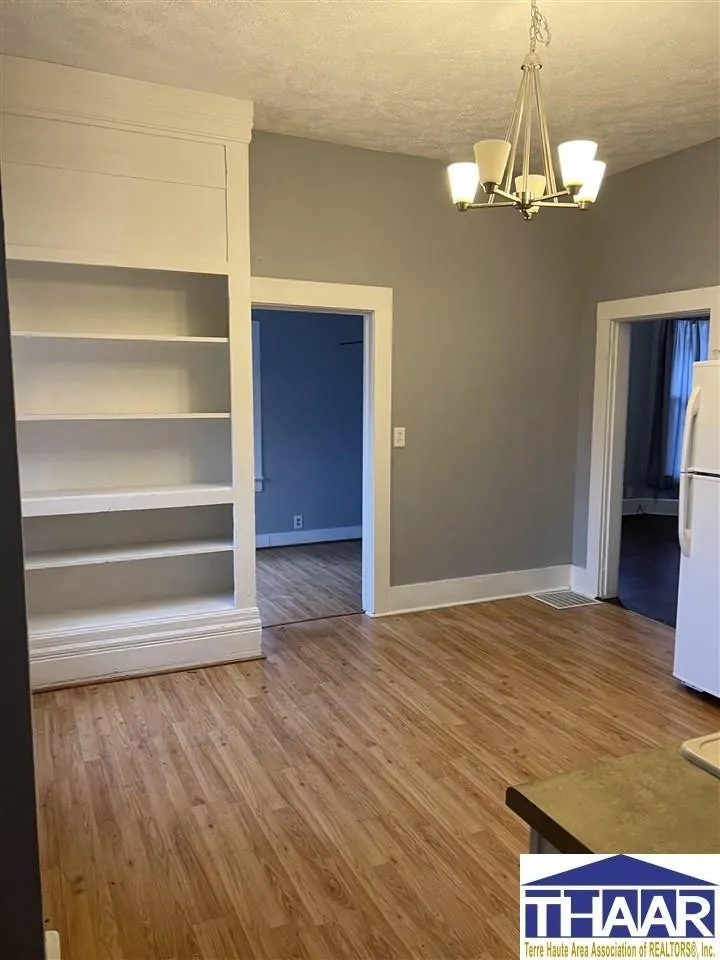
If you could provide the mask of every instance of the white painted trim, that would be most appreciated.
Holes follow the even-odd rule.
[[[593,599],[596,597],[594,585],[590,583],[587,570],[584,566],[572,565],[570,569],[570,588],[575,592]]]
[[[253,102],[212,93],[180,88],[23,58],[4,55],[0,59],[0,87],[2,91],[2,110],[6,113],[101,126],[159,135],[221,143],[232,142],[249,143],[253,124]]]
[[[256,548],[274,547],[361,539],[362,535],[362,525],[345,527],[286,531],[284,532],[256,535]]]
[[[363,595],[362,604],[365,612],[372,615],[389,609],[390,581],[390,488],[391,466],[391,392],[392,356],[393,291],[389,288],[253,277],[251,281],[251,299],[254,307],[270,307],[334,313],[347,312],[365,315],[364,346],[363,508],[363,554],[362,565]]]
[[[253,379],[253,427],[254,461],[255,493],[263,491],[263,454],[262,401],[261,378],[261,326],[259,321],[251,319]]]
[[[35,261],[96,266],[114,266],[132,269],[149,269],[176,272],[204,273],[216,275],[228,275],[228,263],[224,260],[206,260],[202,258],[182,259],[175,258],[168,260],[155,256],[150,263],[145,256],[136,257],[122,253],[112,252],[108,253],[101,250],[69,250],[47,247],[8,243],[6,250],[7,260]]]
[[[627,498],[623,500],[623,507],[622,512],[624,516],[640,514],[660,516],[678,516],[679,501],[677,499],[663,498]]]
[[[184,669],[218,663],[250,659],[261,657],[261,623],[258,609],[254,607],[220,614],[132,624],[103,630],[65,631],[52,642],[49,638],[31,637],[30,668],[32,688],[38,689]],[[44,644],[33,649],[32,644],[36,639]]]
[[[84,490],[75,492],[27,493],[22,499],[22,513],[24,517],[52,516],[119,511],[212,505],[231,503],[233,499],[233,487],[228,484],[190,484],[173,487],[108,489]]]
[[[710,357],[720,357],[720,286],[708,287],[598,303],[595,360],[595,370],[587,528],[587,549],[586,560],[587,582],[592,594],[599,597],[616,596],[619,562],[623,468],[629,368],[630,331],[627,325],[630,321],[655,319],[665,316],[678,317],[710,312]]]
[[[228,242],[228,293],[230,350],[231,426],[234,499],[233,519],[235,544],[234,567],[236,607],[243,609],[256,606],[255,535],[255,498],[253,398],[249,204],[249,147],[243,143],[231,143],[225,147],[226,161]]]
[[[46,960],[61,960],[60,940],[58,931],[50,930],[45,930],[45,948]]]
[[[447,580],[390,587],[388,609],[376,612],[376,616],[391,615],[508,598],[551,590],[566,589],[570,586],[571,569],[568,564],[541,568]]]

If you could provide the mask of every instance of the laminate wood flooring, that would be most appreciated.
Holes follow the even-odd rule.
[[[362,612],[361,540],[355,540],[272,548],[257,549],[257,589],[258,601],[263,627]]]
[[[559,611],[527,598],[372,620],[361,616],[317,621],[265,631],[266,660],[44,693],[34,697],[43,882],[47,925],[61,932],[64,960],[190,960],[351,960],[394,958],[434,960],[507,960],[517,957],[518,854],[527,849],[527,829],[504,805],[505,786],[660,745],[667,745],[720,728],[720,708],[677,685],[671,675],[673,632],[609,604]]]

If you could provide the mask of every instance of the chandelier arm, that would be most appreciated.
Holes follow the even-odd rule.
[[[579,205],[574,202],[567,202],[563,203],[557,202],[557,199],[546,201],[542,199],[533,201],[534,204],[542,207],[546,207],[556,209],[582,209]],[[562,196],[562,194],[558,194],[557,196]]]
[[[534,85],[535,105],[539,120],[540,143],[547,189],[548,193],[553,194],[557,191],[555,179],[550,145],[546,119],[544,113],[541,94],[539,71],[537,71],[534,81]]]
[[[517,122],[518,122],[518,115],[522,113],[523,92],[525,73],[523,70],[521,83],[518,90],[512,116],[508,125],[505,139],[511,141],[512,136]]]
[[[540,134],[543,157],[545,166],[546,181],[549,192],[554,194],[557,190],[556,182],[547,122],[543,107],[539,71],[536,72],[534,88],[536,105],[539,119]]]
[[[518,202],[519,199],[517,195],[506,191],[498,186],[495,186],[495,195],[502,197],[507,200],[514,204]]]
[[[517,152],[521,124],[525,101],[525,90],[527,78],[527,73],[523,69],[521,83],[519,88],[514,111],[511,120],[506,137],[511,143],[511,148],[503,186],[505,191],[512,191],[512,180]]]
[[[516,201],[504,201],[493,203],[492,202],[494,195],[492,195],[486,203],[472,203],[462,208],[465,210],[469,210],[482,209],[494,207],[496,208],[516,206]]]
[[[564,188],[563,190],[541,196],[536,202],[542,202],[552,206],[551,201],[554,203],[560,198],[567,197],[572,197],[571,192]]]
[[[525,123],[523,150],[522,175],[522,192],[527,194],[528,190],[528,182],[532,136],[532,114],[531,91],[532,79],[528,71],[524,109],[525,115],[524,119]]]

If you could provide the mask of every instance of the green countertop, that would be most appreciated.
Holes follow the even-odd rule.
[[[679,747],[655,750],[605,762],[589,768],[508,788],[506,804],[561,853],[720,853],[720,779],[696,766],[680,755]]]

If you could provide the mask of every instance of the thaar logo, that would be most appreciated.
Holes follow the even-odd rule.
[[[567,938],[650,938],[654,939],[673,938],[715,939],[718,888],[715,884],[631,856],[619,855],[597,860],[583,866],[523,884],[521,902],[523,937],[528,939]]]

